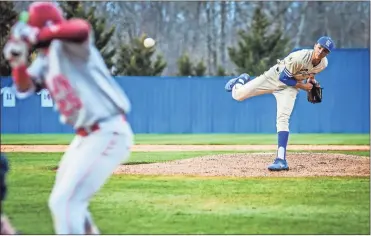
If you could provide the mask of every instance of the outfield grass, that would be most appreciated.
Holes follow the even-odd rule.
[[[370,185],[369,178],[260,178],[233,178],[130,176],[113,176],[104,187],[93,199],[91,206],[92,213],[103,234],[370,234]],[[8,181],[10,185],[5,210],[15,225],[25,234],[53,234],[52,223],[47,204],[47,200],[56,175],[50,168],[56,166],[62,154],[58,153],[8,153],[12,169]],[[153,162],[187,158],[221,152],[191,152],[141,153],[131,154],[130,163]],[[358,152],[367,156],[369,152]]]
[[[206,144],[233,144],[238,145],[263,144],[275,144],[277,141],[277,134],[135,134],[135,140],[136,144]],[[323,145],[329,144],[338,145],[370,145],[370,134],[290,134],[290,144]],[[73,137],[73,134],[1,134],[1,144],[21,144],[25,145],[46,144],[69,144]]]

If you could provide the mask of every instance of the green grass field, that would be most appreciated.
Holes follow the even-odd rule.
[[[261,178],[184,177],[178,176],[166,176],[114,175],[93,199],[90,208],[96,222],[103,234],[295,234],[370,234],[370,177],[364,177]],[[57,166],[62,153],[7,153],[12,167],[8,180],[10,186],[4,210],[17,228],[24,234],[53,234],[52,222],[47,203],[50,192],[54,182],[55,173],[52,169]],[[244,144],[275,144],[275,135],[189,135],[182,136],[173,135],[138,135],[136,143],[147,144],[172,144],[176,143],[197,144],[215,143],[220,144],[233,144],[230,139],[235,139]],[[196,151],[192,152],[136,152],[132,153],[129,163],[150,163],[181,159],[226,152],[209,152]],[[291,137],[291,143],[296,140],[297,144],[305,143],[340,144],[369,144],[369,135],[317,135],[323,138],[314,142],[314,134]],[[2,144],[31,144],[67,144],[72,135],[40,136],[24,135],[26,136],[2,135]],[[369,159],[369,152],[351,151],[353,152],[337,151],[337,152],[364,156]],[[179,142],[175,137],[181,137]]]
[[[239,178],[173,177],[137,176],[113,176],[108,183],[93,199],[91,206],[92,213],[103,234],[370,234],[370,217],[369,178],[254,178],[244,179]],[[62,153],[8,153],[12,169],[8,182],[11,186],[5,209],[13,222],[24,234],[53,234],[51,217],[46,203],[54,180],[53,167],[57,166]],[[169,152],[165,153],[133,153],[130,162],[134,163],[153,162],[188,158],[209,154],[210,152]],[[360,155],[368,156],[366,152],[361,152]]]
[[[136,144],[180,144],[184,145],[189,144],[233,144],[237,145],[262,144],[276,144],[277,134],[135,134],[135,140]],[[370,134],[290,134],[290,144],[325,145],[323,144],[346,145],[370,145]],[[73,137],[73,134],[1,134],[1,142],[3,145],[8,144],[27,144],[31,145],[36,144],[69,144]]]

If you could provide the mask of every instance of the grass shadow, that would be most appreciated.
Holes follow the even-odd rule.
[[[139,162],[131,162],[120,164],[123,165],[133,165],[148,164],[152,164],[156,162],[143,162],[137,161]]]

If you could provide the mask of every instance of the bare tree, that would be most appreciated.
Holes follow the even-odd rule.
[[[221,30],[220,35],[221,33],[220,40],[220,46],[219,48],[221,60],[221,64],[224,65],[226,64],[226,29],[227,13],[228,9],[227,8],[227,2],[222,1],[221,3],[220,1],[220,8],[221,22],[220,26]]]
[[[298,27],[298,30],[295,42],[294,47],[297,48],[300,46],[301,39],[305,36],[304,31],[305,33],[305,25],[307,17],[306,16],[306,12],[303,10],[307,7],[308,3],[309,2],[303,2],[302,5],[302,7],[300,19],[300,23]]]
[[[208,74],[211,74],[212,60],[212,27],[210,23],[211,21],[212,23],[212,14],[211,10],[212,6],[211,7],[212,3],[208,2],[205,2],[205,3],[207,7],[206,11],[207,17],[207,40],[206,38],[207,44],[207,62]]]
[[[127,42],[143,33],[155,38],[158,52],[163,54],[168,64],[163,75],[175,75],[177,70],[176,61],[184,52],[188,52],[192,60],[199,60],[203,58],[209,74],[214,74],[217,64],[221,64],[227,71],[233,71],[233,67],[225,48],[237,45],[237,32],[241,29],[249,31],[253,12],[256,7],[262,7],[263,11],[269,14],[273,30],[277,24],[281,26],[285,36],[291,38],[290,47],[311,47],[320,35],[327,34],[335,40],[337,47],[369,47],[370,39],[370,2],[321,2],[309,1],[305,2],[279,1],[270,2],[266,1],[256,2],[244,1],[200,2],[139,2],[123,1],[121,2],[95,2],[100,10],[98,14],[104,14],[110,23],[116,25],[117,29],[113,44],[116,48],[123,42]]]

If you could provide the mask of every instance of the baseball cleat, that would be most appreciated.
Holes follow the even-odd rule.
[[[228,81],[225,86],[225,90],[228,92],[231,92],[234,86],[234,85],[238,84],[238,83],[243,85],[247,83],[250,79],[250,76],[246,73],[244,73],[239,76]]]
[[[289,165],[288,167],[287,161],[279,158],[276,158],[274,161],[274,163],[268,166],[268,170],[272,171],[276,171],[289,170]]]

